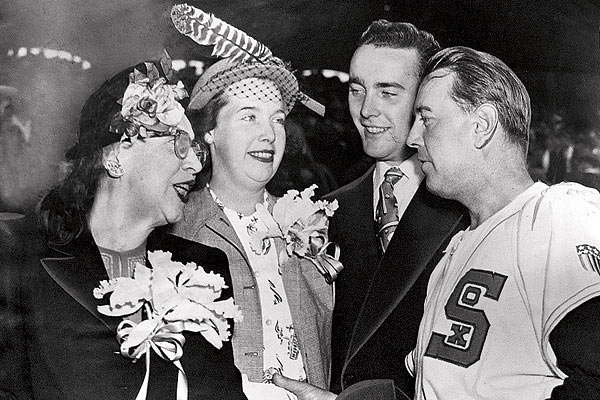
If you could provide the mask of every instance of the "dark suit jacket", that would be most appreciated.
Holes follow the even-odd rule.
[[[331,390],[337,392],[357,382],[369,379],[393,379],[397,388],[412,397],[414,382],[404,367],[404,358],[415,346],[430,274],[438,262],[451,237],[468,224],[466,213],[460,204],[437,197],[427,191],[424,180],[418,189],[402,217],[383,258],[379,258],[373,213],[373,167],[366,174],[347,185],[325,196],[329,200],[337,198],[340,206],[330,222],[330,240],[338,244],[341,250],[340,260],[345,267],[336,282],[336,300],[333,319],[332,354],[332,373]]]
[[[104,316],[97,311],[97,305],[103,301],[93,298],[93,291],[100,281],[108,278],[98,250],[88,234],[84,237],[63,248],[51,250],[45,258],[31,257],[16,277],[14,269],[12,276],[16,278],[10,298],[1,295],[1,317],[11,321],[10,340],[0,336],[0,368],[13,372],[8,374],[0,373],[0,398],[64,400],[97,399],[134,399],[143,382],[145,371],[144,357],[135,363],[119,354],[115,333],[121,318]],[[186,341],[181,362],[187,375],[190,399],[219,398],[243,400],[240,372],[234,367],[231,343],[226,341],[221,350],[216,349],[199,334],[185,332]],[[221,274],[231,289],[231,279],[225,254],[219,250],[182,239],[156,233],[149,238],[148,249],[160,249],[172,252],[173,259],[183,262],[194,261],[207,269]],[[148,399],[174,399],[176,395],[177,369],[172,363],[163,360],[152,352]],[[221,294],[223,298],[233,296],[229,288]]]

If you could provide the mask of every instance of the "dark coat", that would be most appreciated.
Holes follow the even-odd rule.
[[[14,289],[9,299],[3,297],[2,316],[11,319],[13,328],[9,345],[11,351],[6,351],[4,346],[0,347],[0,368],[14,370],[13,374],[0,373],[0,398],[10,393],[17,398],[77,400],[82,399],[134,399],[141,387],[146,369],[144,357],[135,363],[119,354],[115,333],[121,318],[105,316],[97,312],[97,306],[102,301],[93,298],[93,290],[100,281],[108,278],[98,250],[88,234],[65,247],[52,249],[44,258],[33,257],[18,271],[18,285],[8,285]],[[183,356],[181,362],[188,379],[189,399],[245,399],[241,385],[241,375],[234,365],[231,343],[225,342],[222,349],[216,349],[198,333],[186,332]],[[223,276],[229,288],[222,293],[222,298],[232,297],[232,291],[227,258],[222,251],[169,235],[153,233],[148,241],[148,250],[159,249],[172,252],[174,260],[196,263]],[[177,367],[151,353],[150,381],[147,399],[176,399]]]
[[[397,388],[411,396],[414,391],[414,381],[405,368],[403,359],[415,346],[430,274],[440,259],[449,241],[454,234],[468,225],[468,218],[464,209],[460,204],[440,198],[428,192],[423,181],[402,217],[383,258],[379,257],[373,213],[373,167],[366,174],[347,185],[325,196],[328,200],[337,199],[340,205],[330,222],[330,240],[338,244],[341,250],[340,260],[345,268],[336,281],[336,300],[333,319],[332,352],[332,373],[331,390],[338,392],[355,383],[369,379],[393,379]]]

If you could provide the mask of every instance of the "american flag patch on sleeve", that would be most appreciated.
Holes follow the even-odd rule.
[[[590,271],[594,271],[600,275],[600,251],[597,247],[590,245],[586,244],[576,245],[577,254],[579,258],[581,264],[585,270]]]

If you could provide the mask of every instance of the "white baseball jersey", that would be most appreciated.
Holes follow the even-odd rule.
[[[600,196],[597,191],[572,183],[549,186],[542,183],[536,183],[475,229],[458,233],[452,240],[430,279],[423,317],[416,347],[406,359],[408,371],[416,372],[416,399],[529,399],[547,399],[555,386],[560,385],[566,376],[556,365],[556,357],[549,343],[549,333],[567,313],[584,302],[600,294]]]

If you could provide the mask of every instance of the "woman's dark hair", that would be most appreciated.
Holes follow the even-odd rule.
[[[204,145],[208,150],[209,146],[205,139],[205,134],[215,128],[217,124],[217,118],[220,111],[227,103],[227,98],[223,96],[224,90],[216,94],[201,110],[188,110],[186,114],[192,126],[195,133],[195,140]],[[204,186],[210,180],[212,173],[212,167],[211,154],[209,152],[201,171],[196,176],[197,183],[196,188],[198,189]]]
[[[72,163],[72,170],[62,182],[54,188],[43,198],[38,207],[38,222],[45,235],[48,244],[54,246],[60,246],[68,244],[87,229],[87,215],[93,204],[101,176],[105,173],[102,164],[102,150],[95,153],[75,159]]]
[[[87,229],[88,214],[92,207],[101,178],[105,172],[102,164],[103,148],[120,140],[119,136],[109,132],[109,127],[113,116],[120,111],[121,106],[118,102],[122,97],[129,84],[129,75],[135,68],[147,74],[144,62],[135,66],[127,68],[106,81],[89,97],[81,111],[77,143],[65,154],[70,163],[70,171],[64,180],[44,197],[38,206],[38,224],[45,235],[48,244],[54,246],[61,246],[69,243]]]

